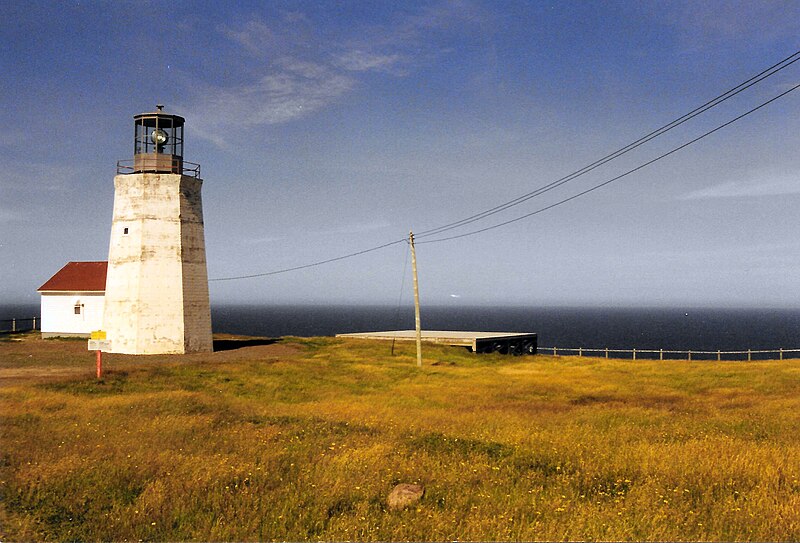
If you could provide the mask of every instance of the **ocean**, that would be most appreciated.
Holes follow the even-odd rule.
[[[525,307],[448,307],[422,307],[422,327],[428,330],[462,330],[516,332],[536,332],[542,347],[583,348],[691,350],[716,351],[784,349],[800,348],[800,310],[794,309],[636,308],[573,307],[569,308]],[[273,337],[289,335],[302,336],[328,336],[340,333],[406,329],[414,329],[413,307],[364,306],[292,305],[261,306],[257,305],[215,305],[211,308],[214,332]],[[38,306],[0,306],[0,320],[38,316]]]

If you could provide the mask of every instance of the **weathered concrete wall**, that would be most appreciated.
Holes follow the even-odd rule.
[[[187,176],[185,179],[198,182],[194,183],[186,182],[181,184],[180,201],[181,222],[183,226],[181,231],[184,327],[184,347],[186,352],[207,352],[213,350],[210,308],[201,196],[201,181]]]
[[[91,332],[102,328],[104,307],[104,297],[102,292],[55,292],[42,294],[41,301],[41,329],[42,337],[69,336],[89,336]],[[81,304],[81,314],[75,314],[75,304]]]
[[[202,180],[176,174],[139,173],[116,176],[114,210],[109,256],[104,319],[103,325],[113,352],[132,354],[156,354],[212,351],[210,311],[203,228],[201,192]]]

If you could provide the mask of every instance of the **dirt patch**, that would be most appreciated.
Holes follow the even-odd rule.
[[[85,367],[63,367],[43,366],[29,367],[7,368],[0,368],[0,388],[16,384],[34,381],[46,380],[50,378],[57,379],[68,377],[90,376],[94,375],[95,368],[88,365]]]
[[[95,371],[95,353],[88,351],[86,339],[41,339],[38,334],[24,334],[11,341],[0,342],[0,387],[35,381],[93,376]],[[304,352],[301,346],[272,338],[259,338],[225,335],[215,337],[215,352],[180,355],[155,355],[141,356],[104,353],[104,364],[108,369],[121,370],[145,367],[150,365],[207,362],[220,363],[270,359],[292,359]]]
[[[243,341],[242,344],[224,349],[216,350],[216,342],[213,357],[214,361],[231,360],[241,360],[271,358],[292,358],[303,352],[303,349],[298,345],[275,342],[266,344],[249,344]]]

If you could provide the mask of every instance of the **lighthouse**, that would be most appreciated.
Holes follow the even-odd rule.
[[[103,325],[111,352],[130,354],[168,354],[212,351],[212,336],[202,208],[200,165],[184,161],[184,117],[163,113],[163,106],[159,105],[155,111],[134,116],[134,159],[118,162],[114,180],[115,192],[107,271]]]

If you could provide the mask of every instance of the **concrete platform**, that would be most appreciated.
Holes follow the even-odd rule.
[[[421,337],[423,342],[466,347],[478,353],[498,352],[504,354],[537,354],[537,333],[491,332],[461,331],[421,331]],[[416,341],[416,333],[413,329],[394,331],[337,334],[336,337],[370,339],[388,341]]]

